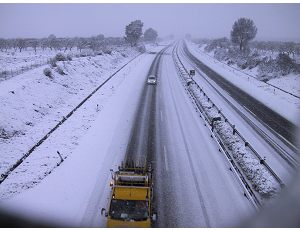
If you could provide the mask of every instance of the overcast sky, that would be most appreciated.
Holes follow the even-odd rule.
[[[226,36],[229,37],[233,22],[241,17],[247,17],[252,19],[255,23],[258,29],[257,40],[286,40],[300,41],[300,4],[185,4],[72,4],[1,4],[0,6],[0,37],[8,38],[17,37],[46,37],[50,34],[54,34],[58,37],[63,37],[67,36],[71,37],[76,36],[88,37],[102,33],[106,36],[124,36],[124,29],[127,24],[136,19],[142,20],[144,24],[143,30],[151,27],[158,31],[159,36],[165,36],[171,34],[178,36],[182,36],[186,33],[190,33],[193,37],[202,37],[213,38]]]

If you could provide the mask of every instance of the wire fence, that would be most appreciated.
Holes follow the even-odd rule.
[[[48,58],[46,59],[38,60],[30,63],[30,64],[18,67],[19,68],[12,68],[8,69],[0,70],[0,81],[5,80],[6,80],[17,75],[23,74],[24,73],[35,68],[45,65],[50,63],[50,58]]]
[[[260,81],[260,80],[256,79],[258,78],[241,70],[229,65],[226,63],[222,61],[216,59],[212,56],[208,54],[207,53],[200,50],[198,50],[198,52],[211,58],[214,62],[215,63],[219,62],[224,67],[230,68],[228,69],[231,70],[236,71],[238,72],[249,77],[258,81]],[[275,88],[274,90],[276,89],[292,96],[296,98],[300,99],[300,96],[297,95],[281,88],[279,87],[264,81],[261,81],[262,82],[271,87]]]

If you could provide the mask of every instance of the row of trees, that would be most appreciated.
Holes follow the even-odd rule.
[[[75,47],[81,51],[82,49],[89,48],[93,50],[96,50],[102,47],[109,45],[121,45],[125,43],[124,39],[120,38],[112,38],[114,37],[105,38],[101,33],[100,35],[87,38],[78,37],[70,38],[58,38],[53,34],[48,37],[40,39],[33,39],[35,38],[27,39],[20,38],[14,39],[0,39],[0,51],[6,51],[10,49],[14,49],[16,51],[22,52],[22,50],[26,49],[31,46],[36,52],[38,47],[44,50],[46,49],[63,51],[71,50]]]
[[[271,52],[272,54],[275,53],[284,53],[290,55],[300,55],[300,43],[291,42],[271,41],[251,41],[253,42],[249,42],[248,47],[244,47],[244,53],[246,53],[246,48],[250,48],[254,51],[260,52],[267,51]],[[215,39],[214,40],[202,39],[194,40],[196,43],[201,44],[207,44],[205,48],[206,51],[209,52],[218,48],[222,48],[226,49],[233,45],[234,45],[228,38],[224,37],[223,38]]]
[[[254,23],[251,19],[239,18],[233,25],[229,39],[225,37],[212,40],[202,39],[194,40],[197,44],[205,45],[204,49],[207,53],[213,51],[213,55],[217,60],[225,62],[229,65],[235,65],[242,69],[251,69],[257,66],[258,73],[257,77],[264,81],[266,81],[277,76],[286,75],[293,72],[298,74],[300,71],[299,66],[295,60],[295,55],[300,55],[300,43],[272,41],[252,41],[255,37],[257,33],[257,29]],[[276,53],[273,56],[266,52]]]
[[[135,20],[126,26],[125,31],[125,40],[133,46],[136,46],[138,42],[141,38],[143,34],[142,30],[143,26],[143,24],[141,20]],[[144,32],[144,36],[143,39],[144,41],[155,42],[157,38],[158,34],[154,29],[150,28]]]
[[[0,51],[6,51],[10,49],[21,52],[29,47],[32,47],[36,54],[36,52],[39,47],[43,50],[47,49],[63,51],[72,50],[75,46],[80,52],[84,49],[88,48],[94,51],[105,48],[109,45],[122,45],[128,42],[132,46],[136,46],[138,42],[141,38],[145,41],[155,42],[157,38],[158,34],[154,29],[150,28],[145,31],[143,35],[142,30],[143,24],[140,20],[136,20],[127,25],[125,30],[126,38],[114,37],[116,38],[111,37],[105,38],[103,34],[87,38],[80,37],[68,38],[58,38],[52,34],[46,38],[38,39],[33,38],[27,39],[20,38],[14,39],[6,39],[0,38]]]
[[[206,39],[195,39],[194,42],[201,44],[206,44],[205,51],[209,52],[216,49],[227,49],[232,46],[238,45],[240,52],[246,55],[249,53],[250,47],[254,51],[270,51],[272,54],[276,52],[279,53],[284,53],[288,55],[293,55],[297,54],[300,55],[300,43],[291,42],[271,41],[252,41],[255,37],[257,33],[257,29],[254,23],[251,19],[241,18],[234,22],[231,32],[230,40],[225,37],[212,40]]]

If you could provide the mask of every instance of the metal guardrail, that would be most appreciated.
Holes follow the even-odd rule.
[[[192,91],[191,91],[185,86],[187,91],[193,99],[198,109],[201,113],[206,123],[206,126],[210,128],[212,135],[222,149],[240,177],[244,185],[248,192],[253,198],[255,204],[259,206],[261,205],[255,194],[245,178],[242,173],[240,168],[236,165],[231,155],[227,149],[225,144],[223,143],[222,139],[218,133],[213,130],[212,122],[206,114],[202,106],[198,101],[196,97]],[[260,164],[264,165],[269,172],[276,180],[280,185],[281,187],[285,187],[282,181],[266,162],[265,159],[260,156],[257,152],[236,129],[234,125],[229,122],[227,118],[215,104],[211,102],[213,107],[216,109],[224,121],[228,123],[232,129],[233,133],[239,137],[244,143],[247,150],[251,152],[259,160]],[[188,71],[180,59],[177,52],[175,58],[175,47],[173,53],[173,58],[179,73],[185,84],[187,80],[182,76],[189,76]],[[201,87],[194,81],[192,82],[196,84],[199,91],[201,91],[208,101],[211,101],[209,97],[205,93]]]
[[[237,129],[236,129],[234,124],[230,123],[228,119],[214,103],[212,103],[212,105],[219,113],[223,118],[230,126],[235,134],[237,134],[239,137],[251,151],[259,160],[261,164],[263,164],[271,173],[274,176],[281,186],[282,188],[284,185],[284,184],[278,176],[271,168],[266,162],[259,154],[251,145],[250,143],[246,141],[246,140]],[[195,82],[194,82],[197,86],[204,94],[205,98],[206,97],[209,101],[210,99],[205,93],[201,87]],[[183,66],[186,73],[187,75],[188,73],[188,72],[179,58],[179,57],[177,53],[177,57],[181,64]],[[208,118],[208,120],[211,125],[212,120],[210,122]]]
[[[203,78],[219,95],[222,98],[238,113],[239,113],[242,118],[263,138],[270,146],[276,150],[279,155],[294,169],[299,166],[299,163],[296,158],[282,148],[265,132],[258,126],[254,123],[243,113],[230,101],[208,80],[204,75]],[[280,140],[286,145],[291,148],[291,149],[295,154],[299,152],[299,150],[294,145],[290,146],[290,143],[287,143],[283,138],[283,140],[279,137]],[[273,135],[277,136],[278,135],[274,134],[272,130],[270,130]],[[202,75],[201,72],[200,75]],[[230,125],[233,126],[233,124]]]
[[[244,192],[244,196],[252,202],[253,206],[257,209],[261,206],[260,200],[259,200],[247,181],[238,167],[225,147],[224,143],[221,140],[221,139],[215,136],[211,129],[209,129],[211,133],[211,137],[216,141],[219,146],[219,151],[224,153],[226,158],[231,166],[229,170],[233,172],[237,178],[240,184],[245,191]],[[200,112],[200,117],[204,119],[204,124],[208,129],[210,124],[208,118],[205,113],[204,113],[200,103],[196,100],[196,98],[193,93],[194,92],[189,91],[189,90],[186,84],[186,79],[184,79],[184,76],[187,75],[187,70],[183,64],[182,63],[178,56],[177,57],[178,59],[175,58],[175,48],[174,46],[173,55],[173,59],[177,69],[177,71],[180,77],[184,87],[190,98],[192,98],[195,105],[195,109]]]

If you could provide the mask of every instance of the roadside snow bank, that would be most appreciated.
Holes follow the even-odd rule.
[[[102,207],[107,207],[110,189],[109,185],[110,175],[110,168],[116,169],[123,159],[125,152],[134,118],[136,107],[145,82],[148,68],[151,64],[155,56],[153,55],[144,54],[137,59],[117,74],[116,81],[111,83],[113,85],[114,93],[108,97],[106,106],[101,107],[101,112],[95,118],[90,128],[78,142],[75,150],[68,150],[72,151],[67,159],[36,187],[27,190],[10,199],[1,201],[2,206],[28,218],[53,222],[54,225],[59,223],[77,227],[105,227],[105,218],[101,216],[100,211]],[[78,117],[70,122],[70,126],[66,129],[58,132],[57,139],[62,139],[64,134],[73,132],[73,128],[78,122]],[[79,117],[83,117],[87,111],[93,111],[95,104],[100,98],[96,96],[90,99],[94,103],[85,105],[84,111],[78,112]],[[51,144],[56,146],[61,144],[58,142],[52,142],[49,144],[45,145],[39,150],[39,154],[48,155],[49,147],[51,152]],[[100,91],[97,95],[108,94],[111,88],[110,84],[104,92]]]
[[[195,83],[191,83],[189,88],[193,93],[196,98],[202,107],[202,111],[206,116],[210,125],[211,125],[215,134],[220,137],[223,143],[233,158],[238,164],[243,171],[248,180],[252,183],[253,188],[261,195],[264,197],[270,197],[274,195],[279,192],[280,186],[276,180],[267,169],[264,165],[251,150],[247,148],[247,146],[243,140],[238,136],[236,134],[233,128],[225,120],[214,105],[204,93],[199,89]]]
[[[299,124],[300,104],[299,98],[294,97],[267,84],[254,78],[250,78],[249,76],[244,73],[224,64],[213,58],[201,51],[197,45],[190,42],[186,42],[187,47],[190,52],[197,58],[202,62],[224,78],[247,93],[290,121],[297,125]],[[300,80],[296,81],[298,77],[290,75],[294,77],[285,78],[285,77],[280,80],[272,80],[275,85],[281,84],[279,85],[285,84],[284,89],[290,92],[299,91],[295,89],[300,89]]]

